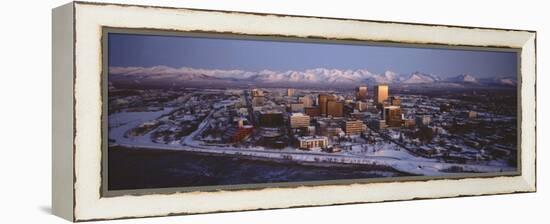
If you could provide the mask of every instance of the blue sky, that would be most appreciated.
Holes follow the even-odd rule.
[[[479,77],[508,76],[515,76],[517,71],[517,54],[512,52],[451,50],[447,49],[395,47],[357,45],[329,44],[229,39],[203,38],[126,34],[111,34],[109,36],[109,66],[119,66],[124,67],[133,66],[148,67],[162,65],[178,68],[183,67],[188,67],[210,69],[237,69],[255,71],[266,69],[279,71],[294,70],[302,70],[316,68],[345,69],[367,69],[372,72],[380,73],[389,70],[403,74],[407,74],[417,71],[434,74],[444,77],[450,77],[462,74],[469,74]]]

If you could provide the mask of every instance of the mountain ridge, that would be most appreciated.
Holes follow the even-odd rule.
[[[294,70],[280,71],[275,71],[266,69],[258,71],[250,71],[234,69],[222,70],[224,69],[201,69],[186,67],[176,68],[160,65],[162,66],[142,67],[109,67],[109,78],[117,82],[121,82],[135,80],[157,82],[166,82],[177,83],[181,82],[200,83],[209,82],[213,84],[219,83],[224,84],[266,84],[319,85],[357,85],[361,83],[376,84],[401,84],[405,85],[426,84],[439,84],[450,83],[464,85],[488,85],[517,86],[517,78],[508,76],[486,78],[478,78],[469,74],[462,74],[444,79],[437,75],[424,73],[416,71],[410,74],[401,74],[388,70],[382,73],[376,73],[372,72],[367,69],[358,69],[354,70],[348,69],[334,69],[320,68],[308,69],[301,71]]]

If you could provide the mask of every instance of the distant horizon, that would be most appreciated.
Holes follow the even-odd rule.
[[[142,68],[146,69],[159,68],[182,69],[184,68],[189,69],[197,70],[220,71],[239,71],[246,72],[259,73],[263,71],[268,71],[281,73],[293,71],[296,72],[304,72],[310,70],[324,69],[327,70],[352,71],[356,71],[360,70],[372,72],[373,74],[382,75],[387,72],[392,72],[398,75],[411,75],[417,73],[421,73],[421,74],[438,76],[439,74],[430,73],[418,70],[405,73],[401,73],[391,70],[387,70],[380,72],[374,72],[370,68],[347,69],[343,69],[326,67],[322,67],[308,68],[301,70],[277,70],[267,69],[249,70],[234,68],[229,69],[217,68],[203,68],[186,66],[176,67],[172,67],[167,65],[161,64],[162,65],[148,66],[150,67],[138,66],[110,66],[109,69],[118,69],[122,68],[126,69],[133,68]],[[484,76],[479,76],[475,74],[466,73],[456,74],[456,75],[441,77],[442,78],[453,78],[459,76],[466,75],[470,75],[476,78],[507,78],[512,77],[516,78],[516,75],[498,75],[486,77]]]
[[[359,70],[366,70],[375,74],[382,74],[389,70],[402,75],[411,74],[417,72],[439,76],[444,79],[466,74],[479,78],[502,77],[517,77],[517,52],[508,52],[477,50],[439,49],[431,48],[378,46],[323,43],[313,43],[255,40],[227,39],[133,34],[117,34],[109,33],[109,67],[138,67],[149,68],[157,66],[164,66],[176,69],[185,68],[212,70],[239,70],[251,72],[258,72],[265,70],[280,72],[293,71],[303,71],[316,69]]]

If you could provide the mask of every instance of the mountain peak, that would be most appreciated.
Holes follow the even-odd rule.
[[[470,84],[496,85],[503,86],[517,86],[517,80],[513,77],[499,77],[483,78],[479,79],[469,74],[463,74],[442,80],[439,76],[420,72],[419,71],[408,74],[401,74],[388,70],[381,73],[375,73],[371,72],[366,69],[347,70],[326,68],[315,68],[303,70],[294,70],[278,71],[265,69],[256,71],[243,70],[203,69],[187,67],[175,68],[167,66],[155,66],[151,67],[109,67],[109,73],[110,81],[117,82],[127,82],[132,83],[138,78],[142,81],[148,81],[159,83],[172,83],[177,82],[183,85],[200,83],[204,83],[224,85],[241,85],[256,84],[274,86],[286,86],[291,85],[298,86],[302,85],[309,86],[356,86],[360,83],[365,83],[369,85],[383,84],[403,84],[407,85],[422,84],[454,84],[462,86]]]
[[[433,83],[439,81],[439,77],[432,75],[422,73],[417,71],[411,74],[406,78],[405,77],[402,81],[402,83],[409,84],[414,84]]]
[[[469,83],[478,83],[478,79],[473,76],[469,74],[461,74],[455,77],[450,78],[448,81],[458,82]]]

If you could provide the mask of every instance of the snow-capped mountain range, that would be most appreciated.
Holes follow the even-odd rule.
[[[517,86],[517,79],[513,77],[477,78],[475,76],[467,74],[461,74],[454,77],[444,79],[437,75],[418,72],[407,74],[399,74],[390,70],[380,74],[369,71],[365,69],[349,70],[318,68],[301,71],[290,70],[286,71],[277,71],[267,70],[255,71],[233,70],[205,69],[199,69],[186,67],[178,68],[174,68],[166,66],[156,66],[152,67],[109,67],[109,81],[115,83],[170,83],[175,84],[198,83],[208,83],[214,85],[218,84],[253,85],[318,85],[355,86],[362,83],[373,84],[399,84],[404,85],[427,84],[443,84],[448,83],[464,85],[486,85]]]

